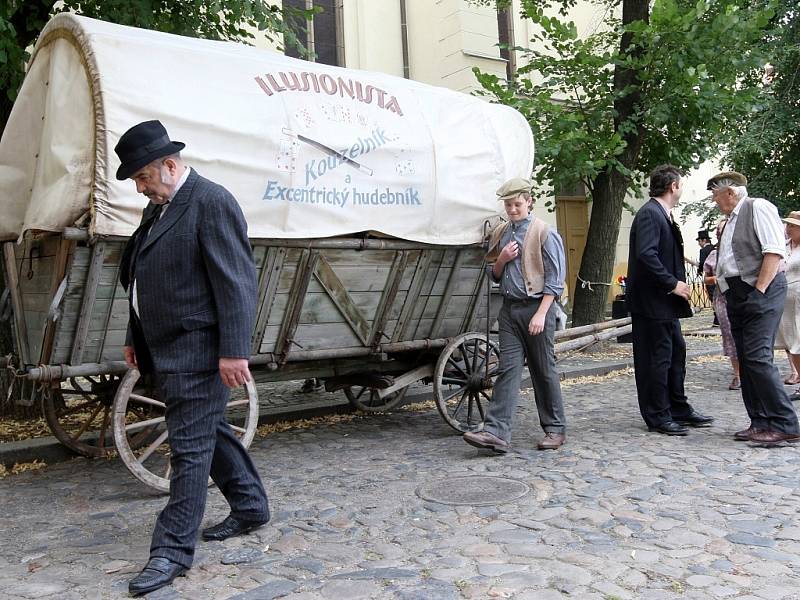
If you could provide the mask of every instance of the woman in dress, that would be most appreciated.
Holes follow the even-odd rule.
[[[723,354],[729,357],[734,375],[729,385],[729,389],[734,390],[740,389],[739,366],[735,344],[732,335],[730,321],[728,317],[725,296],[717,287],[713,296],[714,311],[718,321],[722,338]],[[704,277],[704,284],[708,286],[716,286],[716,277],[715,272],[717,260],[717,248],[710,252],[702,266]],[[726,220],[722,220],[716,227],[716,236],[719,240]]]
[[[800,383],[800,342],[800,279],[800,211],[793,211],[784,220],[787,239],[786,249],[787,255],[785,266],[785,273],[788,286],[783,313],[777,334],[776,347],[786,350],[793,373],[784,382],[788,384],[795,384]],[[800,400],[800,389],[790,396],[792,400]]]

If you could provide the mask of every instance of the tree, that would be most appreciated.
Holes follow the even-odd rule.
[[[0,129],[4,128],[12,105],[23,79],[25,64],[29,57],[28,50],[35,42],[41,29],[54,14],[70,11],[85,16],[121,24],[199,38],[248,42],[255,39],[254,30],[261,31],[270,41],[283,34],[285,44],[299,47],[295,30],[284,17],[285,13],[279,5],[261,0],[125,0],[65,0],[61,3],[54,0],[0,0],[0,83],[4,92],[0,98]],[[291,10],[303,16],[302,20],[293,19],[292,22],[305,23],[306,11]]]
[[[748,190],[754,196],[764,197],[774,202],[783,214],[800,209],[800,117],[800,13],[796,0],[780,0],[771,28],[763,38],[762,51],[769,59],[769,68],[761,77],[763,83],[760,105],[734,130],[724,161],[748,177]]]
[[[752,6],[750,0],[600,0],[582,3],[606,9],[606,16],[596,31],[581,37],[575,24],[567,18],[568,11],[577,5],[577,0],[521,0],[522,15],[536,27],[530,48],[515,48],[522,66],[514,80],[508,82],[476,69],[475,74],[487,95],[520,111],[529,121],[537,141],[535,183],[556,189],[583,181],[593,205],[588,234],[579,277],[586,282],[610,282],[622,213],[627,195],[641,195],[646,174],[656,165],[669,162],[688,169],[717,154],[724,132],[731,131],[756,103],[758,91],[748,76],[765,62],[756,44],[774,13],[770,5]],[[576,284],[572,317],[576,325],[603,320],[606,304],[606,286],[584,287]],[[508,0],[500,0],[493,3],[508,6]],[[475,0],[486,5],[491,0]]]

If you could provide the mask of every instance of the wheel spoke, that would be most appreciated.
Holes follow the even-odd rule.
[[[468,382],[466,378],[459,378],[443,376],[440,381],[444,384],[449,384],[464,385]]]
[[[453,416],[457,415],[465,399],[469,393],[469,389],[465,389],[465,390],[456,406],[453,411]]]
[[[244,405],[248,405],[250,401],[249,399],[244,399],[240,400],[232,401],[227,404],[227,408],[235,407],[237,406]]]
[[[238,426],[232,425],[229,424],[230,427],[235,431],[242,434],[246,433],[246,429]]]
[[[467,422],[470,426],[472,422],[473,404],[473,393],[469,392],[468,406],[467,411]]]
[[[476,373],[477,364],[478,350],[478,346],[479,340],[476,338],[473,342],[473,353],[472,366],[471,373]]]
[[[111,411],[109,406],[104,406],[104,410],[103,419],[99,433],[98,442],[98,447],[104,450],[105,446],[105,442],[106,432],[110,419]]]
[[[164,476],[165,479],[170,480],[171,476],[172,469],[171,468],[171,461],[167,461],[167,465]]]
[[[164,441],[168,437],[168,433],[169,432],[165,431],[142,452],[138,458],[139,464],[143,464]]]
[[[476,393],[475,398],[476,405],[482,421],[485,421],[485,414],[478,393],[477,395]],[[483,393],[482,390],[481,393]]]
[[[484,390],[481,390],[480,392],[481,396],[482,394],[487,401],[487,402],[491,402],[492,400],[492,398],[488,396]]]
[[[143,429],[152,425],[156,425],[161,423],[165,421],[165,419],[162,415],[161,417],[154,418],[130,424],[125,426],[126,434],[136,430]]]
[[[157,400],[150,398],[149,397],[131,393],[130,395],[130,399],[141,403],[150,405],[155,406],[161,408],[165,408],[165,404]]]
[[[466,385],[464,385],[456,390],[456,391],[442,398],[442,402],[445,403],[457,395],[461,393],[466,389]]]
[[[87,420],[83,424],[78,432],[72,439],[77,440],[85,433],[89,426],[94,420],[97,415],[103,407],[102,403],[98,405]]]
[[[469,379],[469,376],[452,357],[452,354],[449,358],[448,356],[447,362],[451,364],[456,370],[460,372],[465,379]],[[466,360],[465,362],[465,367],[466,365]]]

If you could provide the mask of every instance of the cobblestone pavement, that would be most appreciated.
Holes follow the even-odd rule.
[[[563,385],[569,424],[567,444],[558,451],[537,452],[534,445],[541,434],[530,397],[521,403],[515,428],[514,451],[505,456],[491,456],[464,444],[433,410],[402,411],[270,435],[254,442],[251,451],[271,496],[273,520],[252,536],[199,545],[193,570],[148,598],[341,600],[370,599],[432,600],[504,598],[548,600],[558,598],[597,599],[800,598],[800,538],[798,476],[800,446],[760,450],[732,440],[731,433],[746,424],[739,393],[728,391],[729,367],[723,358],[707,357],[690,362],[686,388],[697,409],[717,416],[715,425],[680,439],[646,432],[638,414],[632,373],[625,372],[600,380],[573,380]],[[127,580],[145,564],[154,517],[166,498],[150,494],[131,478],[120,462],[76,460],[0,480],[0,499],[4,520],[0,549],[0,598],[94,599],[127,597]],[[506,477],[529,485],[530,493],[510,503],[485,506],[452,506],[424,500],[415,493],[424,484],[443,491],[451,477]],[[205,521],[212,524],[226,515],[224,499],[212,489]]]

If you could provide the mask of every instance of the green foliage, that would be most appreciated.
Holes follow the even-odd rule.
[[[658,0],[652,1],[649,22],[641,20],[625,25],[615,15],[619,1],[593,2],[594,8],[606,8],[605,18],[594,31],[579,35],[576,24],[563,15],[574,2],[557,0],[521,0],[523,16],[531,21],[535,30],[529,48],[515,47],[521,66],[511,83],[475,69],[476,76],[487,95],[520,111],[530,122],[536,141],[537,183],[557,188],[581,180],[591,192],[599,176],[614,171],[623,176],[628,193],[640,193],[642,179],[654,165],[669,162],[688,168],[717,155],[725,133],[735,127],[758,104],[759,90],[749,75],[759,70],[766,60],[756,45],[774,12],[770,3],[755,6],[748,0]],[[636,99],[628,115],[620,116],[618,107],[627,99]],[[619,73],[633,73],[636,77],[625,79]]]
[[[724,162],[749,177],[748,189],[751,195],[764,197],[774,202],[783,214],[800,209],[800,21],[800,10],[795,0],[781,0],[777,13],[762,39],[762,49],[774,68],[774,78],[765,78],[758,104],[746,119],[742,120],[734,130]]]
[[[295,46],[304,54],[306,49],[299,45],[295,32],[286,19],[287,13],[277,5],[260,0],[65,0],[57,6],[55,0],[0,0],[0,79],[6,98],[0,100],[0,124],[4,125],[10,106],[16,96],[24,75],[24,66],[29,57],[28,51],[50,17],[56,13],[70,11],[86,16],[132,26],[182,35],[209,39],[238,41],[248,43],[255,39],[254,31],[258,31],[272,42],[281,34],[285,44]],[[290,11],[304,19],[308,11]]]

